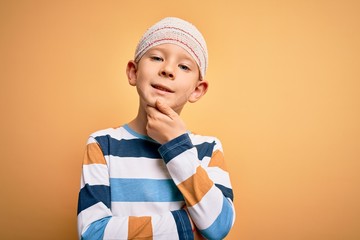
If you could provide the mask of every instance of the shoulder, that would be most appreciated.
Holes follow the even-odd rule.
[[[88,141],[96,141],[96,142],[112,139],[116,140],[129,139],[134,137],[123,127],[125,126],[118,126],[120,127],[109,128],[98,130],[94,132],[89,135]]]

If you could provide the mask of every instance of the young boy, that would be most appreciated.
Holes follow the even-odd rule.
[[[207,92],[208,84],[204,78],[207,66],[208,55],[205,40],[195,26],[181,19],[170,17],[161,20],[146,31],[137,47],[134,60],[128,62],[126,73],[130,84],[136,87],[140,102],[137,116],[129,123],[117,128],[112,128],[96,132],[90,136],[84,157],[78,207],[78,231],[81,239],[159,239],[163,240],[188,239],[223,239],[228,233],[233,225],[235,217],[233,202],[233,194],[228,172],[225,167],[221,143],[214,137],[201,136],[188,132],[179,115],[187,102],[196,102]]]

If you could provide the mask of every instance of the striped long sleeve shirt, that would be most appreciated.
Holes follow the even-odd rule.
[[[162,145],[145,136],[134,132],[127,124],[118,128],[111,128],[96,132],[89,136],[82,166],[81,186],[78,203],[78,225],[79,239],[144,239],[163,240],[192,239],[200,233],[205,239],[222,239],[227,235],[234,223],[235,215],[233,203],[233,193],[228,172],[226,170],[221,143],[216,138],[187,133],[180,136]],[[192,228],[191,220],[194,223],[196,234]]]

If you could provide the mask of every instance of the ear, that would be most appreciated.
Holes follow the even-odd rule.
[[[128,79],[129,84],[132,86],[136,86],[137,72],[137,63],[135,61],[131,60],[132,61],[129,61],[127,65],[126,72]]]
[[[198,82],[196,87],[190,96],[188,100],[191,103],[193,103],[197,101],[207,92],[208,88],[209,85],[207,81],[203,80],[202,80]]]

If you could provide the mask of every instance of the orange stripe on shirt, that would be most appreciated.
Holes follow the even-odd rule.
[[[179,190],[180,190],[184,197],[186,201],[188,206],[192,206],[198,203],[203,197],[211,188],[213,186],[213,182],[209,178],[205,170],[200,166],[196,169],[196,173],[178,185]]]
[[[106,164],[106,161],[103,155],[102,151],[97,143],[89,143],[87,146],[84,157],[83,162],[84,165],[93,164]]]
[[[135,239],[148,240],[152,240],[153,232],[152,233],[152,228],[151,217],[146,216],[144,217],[138,217],[130,216],[129,218],[128,231],[128,239],[132,239],[137,240]]]
[[[219,150],[216,150],[213,154],[210,160],[208,167],[218,167],[225,171],[227,171],[227,168],[225,164],[224,157],[223,153]]]

